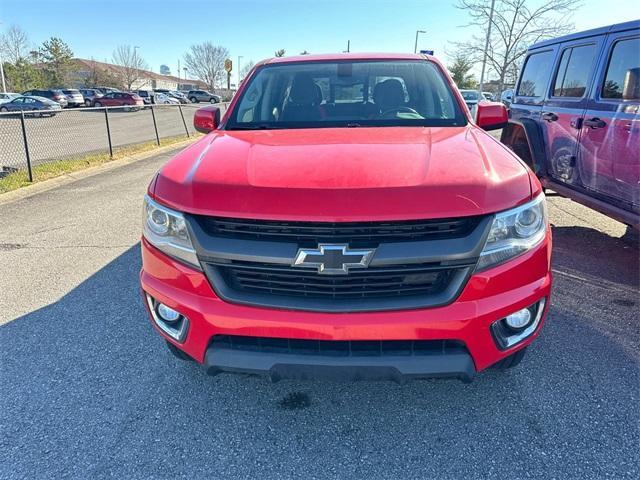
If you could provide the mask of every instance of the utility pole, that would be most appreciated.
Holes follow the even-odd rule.
[[[3,65],[2,50],[0,47],[0,77],[1,77],[3,93],[6,93],[6,86],[4,72]],[[0,22],[1,26],[2,22]]]
[[[240,55],[238,57],[237,69],[238,73],[238,77],[237,86],[239,87],[241,80],[242,80],[241,77],[240,60],[244,57]]]
[[[350,51],[350,40],[348,40],[347,43],[347,47],[346,51],[342,52],[345,53],[349,53]]]
[[[6,87],[4,71],[3,66],[3,59],[0,51],[0,77],[1,77],[3,93],[6,93]]]
[[[489,44],[494,12],[495,0],[492,0],[491,5],[490,11],[489,22],[485,44],[483,59],[480,80],[479,87],[479,91],[482,92],[484,87],[484,79],[488,48]],[[499,92],[500,95],[503,92]]]

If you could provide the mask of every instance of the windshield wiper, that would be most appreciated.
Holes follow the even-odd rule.
[[[265,130],[274,128],[276,128],[265,124],[254,124],[252,125],[234,125],[229,128],[231,130]]]

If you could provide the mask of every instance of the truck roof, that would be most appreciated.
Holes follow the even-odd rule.
[[[303,62],[318,61],[353,60],[423,60],[430,57],[422,54],[402,53],[367,53],[339,53],[317,54],[302,55],[282,57],[275,57],[261,62],[262,64]]]
[[[543,41],[535,44],[529,47],[529,51],[556,44],[593,36],[628,30],[640,29],[640,19],[627,22],[621,23],[578,32],[563,36]]]

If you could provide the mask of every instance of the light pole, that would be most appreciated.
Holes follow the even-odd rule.
[[[488,48],[491,33],[491,29],[493,21],[493,17],[495,2],[495,0],[492,0],[490,11],[489,22],[485,44],[483,59],[480,79],[479,88],[481,95],[484,87],[484,79]],[[500,95],[503,92],[499,92]]]
[[[420,33],[427,33],[426,31],[422,30],[417,30],[416,32],[415,39],[414,50],[414,54],[418,52],[417,51],[418,37]]]
[[[2,50],[0,47],[0,77],[1,77],[3,93],[6,93],[6,86],[4,72],[3,65]],[[2,22],[0,22],[1,26]]]
[[[138,81],[139,77],[138,61],[137,52],[137,50],[141,47],[137,46],[134,46],[134,48],[133,61],[135,66],[136,72],[136,76],[135,81]],[[133,86],[133,81],[132,84],[129,86],[130,90]]]
[[[241,80],[241,79],[240,60],[244,57],[240,55],[238,57],[237,67],[238,69],[238,87],[239,87]]]

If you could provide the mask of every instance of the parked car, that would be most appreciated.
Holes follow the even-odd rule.
[[[204,90],[192,90],[188,92],[187,97],[192,103],[207,102],[214,103],[218,103],[222,100],[219,96]]]
[[[0,104],[9,102],[14,99],[20,96],[22,96],[18,93],[6,92],[0,92]]]
[[[484,98],[479,91],[473,90],[459,90],[462,96],[473,117],[475,117],[476,113],[477,107],[478,102]]]
[[[80,89],[80,93],[82,94],[84,99],[84,103],[86,107],[93,107],[96,99],[101,98],[103,95],[99,90],[95,89]]]
[[[169,95],[177,99],[181,104],[185,104],[190,102],[189,101],[185,94],[179,91],[171,91],[170,90]]]
[[[578,33],[539,43],[530,47],[517,83],[509,124],[502,133],[502,141],[521,157],[536,173],[545,187],[637,228],[640,222],[640,113],[640,21],[633,21]]]
[[[111,92],[98,99],[94,103],[94,107],[101,107],[105,106],[109,107],[124,106],[130,108],[125,108],[125,110],[136,110],[144,106],[143,99],[135,93],[123,92]]]
[[[43,97],[56,102],[63,108],[68,107],[68,102],[67,98],[61,90],[57,89],[34,89],[22,93],[23,96]]]
[[[145,105],[149,105],[155,103],[154,98],[154,93],[153,91],[145,90],[136,90],[135,92],[143,101]]]
[[[489,101],[493,101],[494,99],[494,94],[490,92],[482,92],[482,94],[485,100]]]
[[[203,363],[211,374],[230,372],[258,374],[279,378],[404,379],[446,375],[467,380],[488,367],[508,368],[520,363],[526,348],[539,333],[551,300],[551,237],[541,183],[523,162],[484,130],[502,128],[508,119],[505,105],[480,101],[475,123],[443,65],[431,56],[351,53],[280,58],[259,64],[251,77],[240,86],[234,105],[221,119],[221,108],[211,105],[195,111],[194,127],[208,135],[164,164],[149,186],[144,202],[141,286],[151,321],[176,356]]]
[[[156,93],[161,93],[169,97],[178,101],[178,103],[189,103],[189,101],[186,96],[179,92],[166,89],[154,89],[155,94]]]
[[[500,98],[502,103],[508,108],[510,108],[511,103],[513,99],[513,89],[508,89],[504,91],[503,91]]]
[[[60,104],[45,97],[31,96],[19,96],[10,101],[0,105],[0,112],[15,112],[19,111],[30,112],[29,114],[35,116],[55,116],[62,108]]]
[[[70,107],[80,107],[85,105],[85,100],[83,96],[79,90],[75,89],[63,89],[62,91],[67,98],[69,108]]]
[[[120,92],[120,90],[116,88],[110,87],[91,87],[94,89],[99,91],[104,95],[108,93]]]
[[[157,92],[155,92],[155,96],[154,96],[156,105],[157,104],[173,105],[177,105],[181,103],[176,99],[170,96],[163,93]]]

